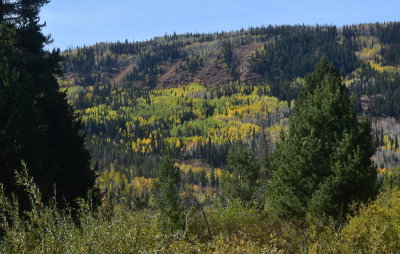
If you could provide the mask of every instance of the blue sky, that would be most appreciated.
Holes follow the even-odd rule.
[[[400,0],[263,0],[149,0],[145,1],[133,0],[52,0],[41,12],[41,17],[47,24],[43,31],[47,34],[51,34],[55,42],[49,47],[57,47],[64,49],[73,46],[91,45],[97,42],[133,40],[138,41],[149,39],[155,36],[161,36],[166,33],[205,32],[226,31],[235,30],[252,26],[290,24],[332,24],[336,25],[353,24],[369,22],[400,21]]]

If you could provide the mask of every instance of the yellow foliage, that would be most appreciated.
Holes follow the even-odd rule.
[[[152,187],[155,179],[153,178],[138,177],[134,177],[133,181],[134,187],[134,191],[139,194],[145,192],[150,193]]]
[[[200,192],[201,190],[201,189],[199,185],[193,185],[193,187],[192,187],[194,192]]]
[[[381,58],[380,52],[382,48],[382,45],[380,44],[376,44],[371,48],[363,48],[361,51],[357,52],[356,51],[356,55],[363,61],[374,60],[380,60]]]
[[[400,71],[400,67],[392,66],[383,66],[379,63],[378,63],[373,60],[369,60],[368,63],[371,67],[377,71],[382,72],[398,72]]]
[[[378,199],[369,205],[362,208],[359,214],[349,220],[349,222],[340,233],[340,238],[342,242],[341,247],[338,249],[344,251],[341,253],[352,253],[356,252],[361,253],[396,253],[400,248],[400,192],[397,188],[388,192],[382,193],[378,198]]]

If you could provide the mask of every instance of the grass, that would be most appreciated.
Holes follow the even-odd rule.
[[[2,233],[0,244],[0,253],[88,253],[110,254],[117,253],[394,253],[400,249],[400,189],[394,188],[380,194],[376,201],[366,204],[342,225],[336,225],[333,220],[320,218],[307,221],[283,221],[269,216],[264,212],[257,211],[238,201],[234,201],[225,206],[216,203],[205,208],[212,235],[211,240],[207,233],[203,217],[199,209],[192,207],[187,208],[185,213],[187,225],[186,230],[168,234],[163,233],[159,226],[157,209],[131,209],[122,205],[102,205],[94,210],[88,202],[80,200],[77,210],[66,209],[62,210],[58,209],[55,200],[46,205],[41,201],[40,192],[26,170],[18,174],[19,184],[25,186],[31,202],[31,209],[23,212],[19,209],[17,200],[6,197],[2,185],[0,189],[0,218]]]

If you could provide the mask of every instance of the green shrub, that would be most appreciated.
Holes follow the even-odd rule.
[[[0,185],[0,226],[2,230],[2,238],[0,242],[0,253],[72,253],[97,253],[101,254],[126,253],[395,253],[400,247],[400,189],[395,189],[381,193],[377,200],[367,205],[362,205],[360,210],[344,224],[340,226],[333,219],[313,218],[310,227],[305,223],[283,220],[259,213],[255,208],[247,207],[239,200],[233,200],[228,206],[212,205],[205,208],[212,235],[211,239],[207,236],[205,224],[200,209],[195,208],[188,214],[186,230],[166,233],[158,223],[158,211],[148,209],[134,210],[122,205],[102,206],[95,211],[88,202],[81,200],[78,208],[74,213],[75,217],[71,216],[72,210],[59,210],[54,199],[49,205],[42,204],[40,192],[25,169],[18,177],[20,184],[24,186],[30,197],[31,209],[21,213],[16,200],[11,200],[5,196],[4,189]]]

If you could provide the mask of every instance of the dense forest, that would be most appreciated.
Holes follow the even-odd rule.
[[[239,31],[202,34],[167,35],[142,42],[128,42],[104,43],[67,50],[63,55],[62,69],[65,75],[60,78],[60,85],[68,89],[69,99],[80,112],[87,127],[87,143],[95,164],[101,171],[113,168],[120,172],[133,170],[136,176],[153,177],[163,148],[173,148],[173,157],[184,163],[208,165],[208,169],[225,167],[228,148],[234,143],[245,141],[252,152],[256,152],[259,159],[269,150],[273,148],[280,129],[285,125],[292,106],[304,83],[304,75],[310,72],[322,56],[328,57],[339,70],[356,101],[359,115],[366,114],[380,123],[391,127],[383,131],[377,128],[373,129],[379,148],[374,160],[380,168],[392,167],[399,159],[397,152],[398,132],[388,117],[399,119],[400,107],[397,99],[399,78],[398,65],[399,57],[395,46],[400,44],[399,23],[375,23],[340,27],[330,26],[271,26],[243,29]]]
[[[63,52],[46,50],[52,39],[43,34],[39,16],[40,8],[50,1],[44,0],[8,0],[0,2],[0,253],[376,253],[393,253],[400,248],[399,216],[400,182],[400,107],[397,97],[400,91],[400,22],[337,26],[269,26],[206,34],[172,34],[141,42],[102,43],[70,49]]]

